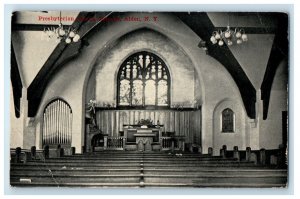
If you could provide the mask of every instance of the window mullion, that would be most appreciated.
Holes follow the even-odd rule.
[[[155,62],[155,78],[156,76],[155,81],[155,105],[158,106],[158,64],[156,60]]]
[[[143,54],[143,66],[140,67],[142,67],[141,71],[142,69],[142,77],[143,93],[142,106],[145,107],[145,90],[146,80],[145,78],[147,69],[146,62],[146,58],[147,54]]]
[[[133,82],[133,63],[134,62],[130,61],[130,91],[129,95],[130,101],[129,105],[132,106],[132,96]]]
[[[168,105],[171,106],[171,92],[170,94],[171,90],[170,83],[171,85],[170,81],[171,83],[170,76],[170,75],[168,71],[167,72],[167,68],[165,64],[164,66],[166,75],[167,75],[167,86],[168,98],[167,96],[168,101]]]

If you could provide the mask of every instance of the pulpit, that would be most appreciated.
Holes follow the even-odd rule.
[[[154,126],[154,125],[149,126],[131,125],[124,125],[124,136],[126,139],[125,146],[125,150],[129,150],[148,151],[152,151],[153,149],[151,145],[156,144],[160,145],[159,141],[161,136],[163,126],[162,125],[158,125]]]

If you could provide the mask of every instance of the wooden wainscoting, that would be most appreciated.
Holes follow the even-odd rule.
[[[163,133],[172,132],[176,135],[185,136],[186,143],[200,144],[201,134],[201,110],[187,110],[189,111],[181,110],[182,111],[174,110],[97,110],[96,116],[97,118],[97,124],[102,132],[110,137],[119,137],[121,132],[123,131],[123,125],[125,124],[130,125],[137,124],[139,120],[144,119],[151,119],[156,125],[158,120],[161,125],[164,125]]]

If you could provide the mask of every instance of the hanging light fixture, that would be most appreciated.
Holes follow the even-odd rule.
[[[243,43],[248,41],[248,38],[243,28],[236,28],[232,29],[229,25],[230,17],[228,13],[228,24],[226,30],[218,30],[213,32],[211,37],[210,38],[210,42],[211,40],[212,44],[218,44],[219,46],[223,46],[225,42],[229,47],[235,43],[239,45]]]
[[[248,37],[244,30],[245,29],[235,28],[234,30],[229,27],[231,26],[228,25],[226,30],[225,31],[219,30],[213,32],[211,37],[210,40],[212,44],[218,44],[219,46],[223,46],[225,42],[229,47],[235,43],[237,44],[241,44],[248,41]]]
[[[77,42],[80,40],[80,36],[77,32],[76,29],[70,29],[72,28],[65,29],[61,21],[62,17],[61,16],[61,10],[60,12],[59,23],[57,28],[51,27],[52,28],[48,28],[50,27],[44,28],[44,33],[47,37],[47,39],[54,38],[56,38],[58,42],[63,41],[69,44],[73,42]]]

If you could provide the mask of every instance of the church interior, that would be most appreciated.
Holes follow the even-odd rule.
[[[11,48],[11,74],[10,117],[11,129],[10,136],[11,162],[10,181],[13,186],[80,186],[113,187],[117,186],[136,187],[285,187],[287,182],[288,123],[289,17],[287,13],[262,12],[122,12],[21,11],[12,13]],[[47,173],[51,166],[52,174]],[[34,169],[39,164],[39,170]]]

